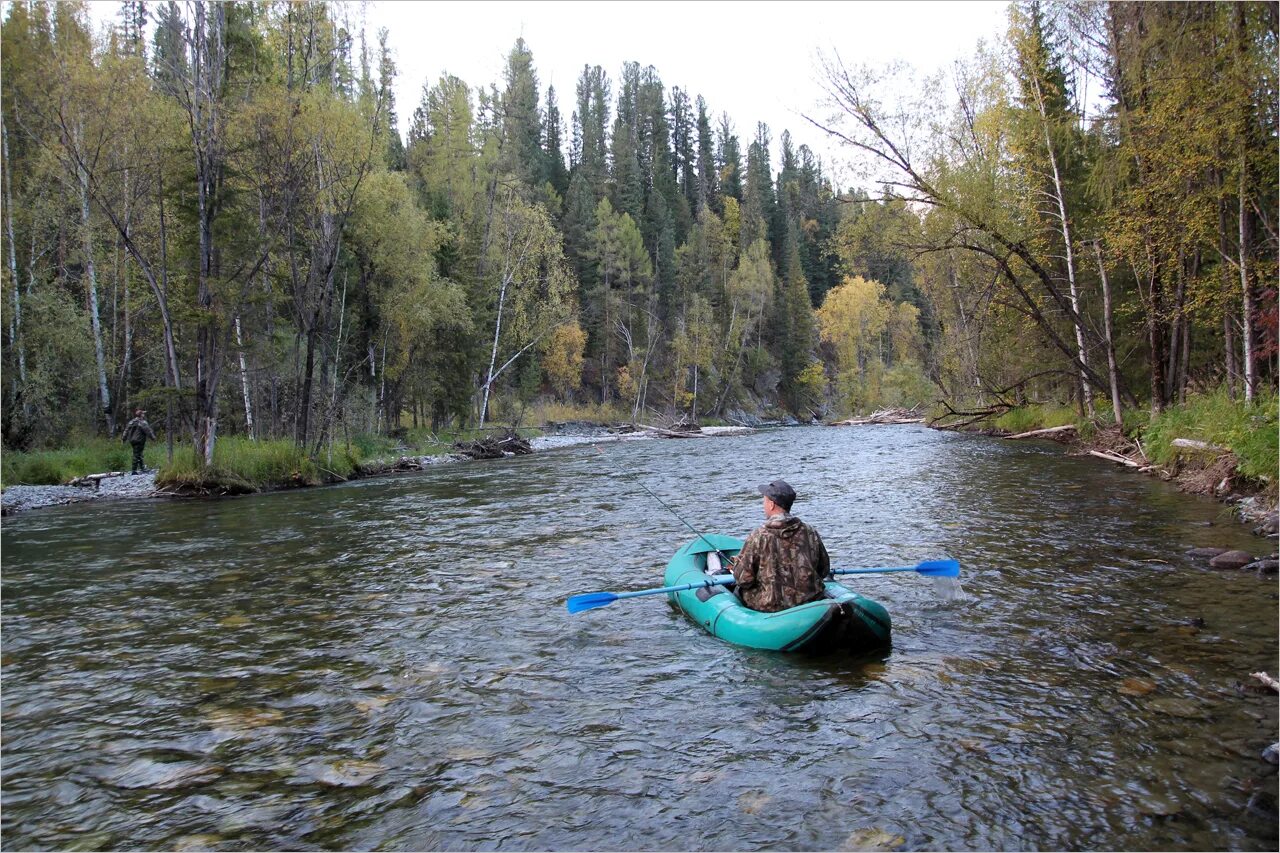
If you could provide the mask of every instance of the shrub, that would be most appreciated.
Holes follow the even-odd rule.
[[[1009,410],[995,419],[993,425],[1012,434],[1077,423],[1077,414],[1073,408],[1051,404],[1030,404]]]
[[[324,481],[319,466],[290,440],[255,441],[239,436],[227,436],[216,442],[213,465],[207,468],[197,463],[194,452],[189,446],[176,454],[173,462],[163,465],[157,476],[157,484],[163,486],[183,486],[210,490],[253,491],[265,488],[310,485],[316,485]]]
[[[1280,465],[1280,452],[1277,448],[1277,433],[1280,422],[1277,412],[1277,399],[1274,392],[1263,393],[1251,404],[1229,400],[1224,389],[1190,397],[1186,404],[1170,408],[1152,417],[1145,433],[1147,454],[1159,463],[1170,463],[1178,452],[1171,444],[1175,438],[1189,438],[1229,448],[1237,457],[1239,472],[1249,478],[1274,484],[1277,470]]]
[[[2,473],[0,477],[5,485],[27,484],[32,485],[58,485],[88,474],[116,471],[129,470],[132,458],[132,449],[120,441],[103,438],[88,438],[75,445],[57,450],[23,452],[19,451],[6,451],[3,455]],[[154,443],[148,446],[146,457],[149,467],[156,467],[164,453],[163,448]]]

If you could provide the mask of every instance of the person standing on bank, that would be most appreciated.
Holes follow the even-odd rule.
[[[737,593],[745,606],[761,612],[776,612],[825,596],[824,579],[831,575],[830,558],[818,532],[789,512],[797,495],[793,488],[782,479],[757,487],[762,496],[766,523],[750,534],[730,567],[737,583]]]
[[[136,409],[135,417],[128,422],[122,433],[122,441],[132,445],[133,455],[131,474],[143,473],[146,471],[143,455],[147,438],[155,439],[155,434],[145,418],[146,413],[145,409]]]

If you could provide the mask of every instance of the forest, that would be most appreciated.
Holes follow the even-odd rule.
[[[424,80],[418,104],[396,104],[388,35],[354,26],[344,5],[313,2],[122,2],[113,26],[96,33],[83,3],[10,2],[2,38],[3,232],[3,447],[31,451],[117,434],[137,406],[208,466],[222,437],[289,441],[310,455],[353,436],[582,418],[599,421],[827,419],[889,406],[925,407],[958,420],[1038,402],[1074,408],[1081,418],[1121,425],[1203,396],[1274,408],[1277,373],[1277,4],[1023,1],[1010,6],[1007,31],[932,80],[832,53],[818,70],[828,96],[793,133],[724,112],[639,58],[618,69],[584,66],[572,93],[541,86],[533,45],[515,41],[498,81]],[[865,183],[841,188],[802,137],[839,140]]]

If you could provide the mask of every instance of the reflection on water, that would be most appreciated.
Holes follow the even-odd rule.
[[[1277,660],[1276,584],[1241,573],[1212,573],[1181,555],[1189,546],[1268,547],[1228,521],[1223,508],[1104,464],[1065,458],[1055,446],[1006,443],[909,427],[793,428],[740,437],[567,448],[527,458],[435,468],[419,475],[215,502],[104,504],[6,518],[3,539],[3,808],[0,831],[5,848],[356,849],[832,849],[895,845],[918,849],[1276,849],[1276,777],[1258,755],[1277,735],[1276,699],[1237,686]],[[806,659],[740,649],[715,641],[651,596],[569,617],[562,603],[572,593],[658,586],[668,555],[693,535],[633,481],[635,474],[695,527],[742,535],[760,520],[754,484],[785,476],[801,493],[795,511],[820,529],[839,567],[904,565],[947,555],[961,560],[966,601],[941,603],[927,580],[908,573],[858,577],[855,586],[891,611],[895,648],[881,660]]]

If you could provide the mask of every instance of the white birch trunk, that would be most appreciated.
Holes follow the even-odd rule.
[[[11,339],[17,355],[19,378],[21,386],[26,386],[26,372],[25,353],[21,336],[21,308],[20,289],[16,256],[16,248],[12,216],[11,169],[7,137],[7,127],[0,120],[0,138],[3,144],[5,206],[5,221],[11,284],[13,288],[13,314],[11,318]]]
[[[1104,327],[1105,343],[1108,362],[1108,374],[1115,424],[1123,428],[1123,421],[1119,389],[1117,361],[1114,344],[1112,325],[1112,308],[1110,288],[1099,243],[1095,241],[1093,245],[1098,262],[1104,302]]]
[[[1064,241],[1070,300],[1074,316],[1073,323],[1077,345],[1078,358],[1082,367],[1079,376],[1080,393],[1088,416],[1092,420],[1097,416],[1084,367],[1088,362],[1075,273],[1073,249],[1064,193],[1051,136],[1045,103],[1038,79],[1033,75],[1032,80],[1035,91],[1054,183],[1054,195],[1057,206],[1061,233]]]
[[[494,378],[494,372],[501,329],[506,295],[509,278],[504,275],[500,289],[499,301],[488,371],[483,390],[483,397],[479,419],[479,426],[483,428],[486,421],[491,388]]]
[[[106,422],[107,430],[109,436],[114,434],[114,420],[111,413],[111,402],[106,376],[104,352],[98,302],[96,272],[92,242],[91,218],[87,175],[82,167],[78,171],[81,194],[82,244],[85,266],[85,277],[87,282],[91,325],[93,334],[98,383],[99,402]]]
[[[1238,250],[1239,259],[1238,263],[1243,301],[1242,313],[1243,325],[1242,331],[1243,345],[1243,381],[1245,402],[1252,402],[1256,392],[1256,368],[1254,356],[1252,327],[1253,301],[1249,278],[1247,261],[1249,236],[1247,220],[1248,214],[1246,192],[1246,180],[1242,163],[1239,177]]]
[[[239,359],[239,366],[246,421],[246,429],[250,440],[256,440],[255,435],[250,389],[241,328],[241,317],[237,314],[234,320],[234,327]]]

